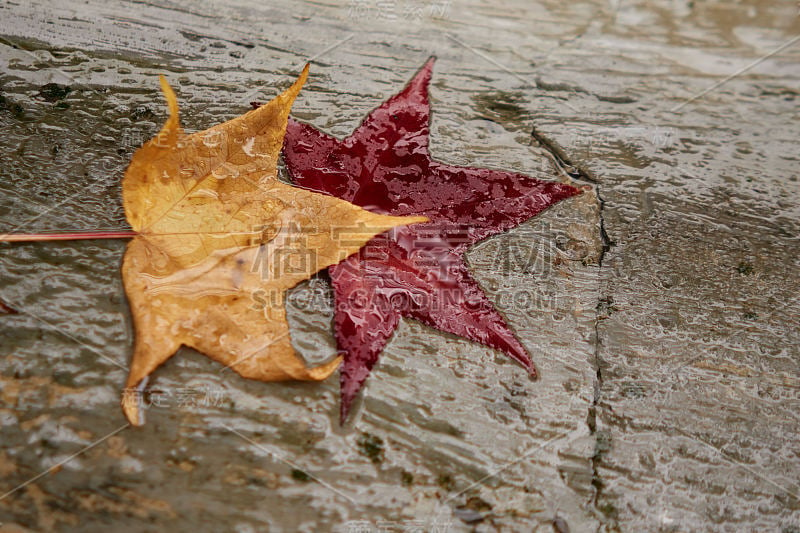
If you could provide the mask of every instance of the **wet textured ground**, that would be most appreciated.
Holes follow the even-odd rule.
[[[195,131],[239,114],[287,86],[307,58],[313,57],[312,77],[294,106],[294,116],[341,137],[350,132],[367,112],[399,89],[431,53],[438,56],[432,86],[432,154],[443,162],[572,176],[593,190],[469,251],[471,270],[529,349],[543,377],[532,383],[521,368],[493,351],[406,320],[392,339],[351,424],[338,427],[338,384],[266,384],[243,380],[200,355],[184,349],[154,374],[147,425],[127,428],[118,403],[133,338],[119,273],[124,241],[0,245],[0,298],[21,312],[0,319],[0,493],[0,531],[43,530],[72,531],[318,531],[423,530],[476,531],[800,531],[799,259],[800,20],[795,2],[507,2],[278,2],[88,2],[0,4],[0,232],[125,228],[119,181],[133,150],[154,133],[166,116],[155,76],[165,72],[178,92],[186,128]],[[313,361],[332,353],[330,289],[322,278],[296,288],[291,320],[296,345]]]

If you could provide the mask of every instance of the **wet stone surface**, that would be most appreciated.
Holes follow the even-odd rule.
[[[431,53],[438,57],[432,80],[431,154],[438,161],[562,177],[565,172],[590,189],[509,231],[477,244],[466,254],[470,269],[533,357],[541,378],[531,382],[522,368],[497,352],[405,319],[392,337],[348,425],[338,425],[338,382],[271,384],[248,381],[185,348],[155,373],[149,385],[147,425],[128,428],[118,404],[133,338],[119,271],[123,240],[0,245],[0,298],[19,312],[0,317],[0,531],[328,531],[446,531],[800,531],[799,395],[798,254],[800,99],[800,23],[795,2],[505,2],[502,6],[475,2],[212,3],[187,1],[146,3],[86,1],[0,5],[0,232],[125,229],[119,181],[133,151],[159,128],[166,116],[156,77],[165,72],[179,95],[184,126],[191,132],[228,119],[286,89],[307,58],[315,57],[309,82],[294,105],[294,117],[342,138],[372,109],[400,89]],[[333,353],[331,287],[322,276],[293,289],[289,309],[294,344],[309,361],[319,362]],[[786,44],[791,43],[740,75],[688,103],[695,96]]]

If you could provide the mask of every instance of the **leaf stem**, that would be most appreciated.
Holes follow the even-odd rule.
[[[134,231],[97,231],[95,232],[48,233],[20,234],[0,234],[0,242],[24,242],[47,241],[72,240],[109,239],[116,239],[131,238],[139,234]]]

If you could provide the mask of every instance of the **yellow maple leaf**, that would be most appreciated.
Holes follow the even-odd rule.
[[[181,130],[176,95],[162,75],[161,86],[169,106],[170,116],[160,133],[135,153],[123,179],[123,201],[127,219],[138,235],[128,245],[122,265],[123,279],[135,326],[135,347],[122,404],[125,414],[134,426],[143,423],[135,391],[144,384],[143,380],[185,344],[226,365],[243,376],[263,381],[324,379],[336,369],[341,359],[308,369],[291,346],[284,302],[285,291],[322,269],[350,256],[377,234],[397,226],[428,220],[424,217],[394,217],[374,214],[341,200],[285,184],[277,179],[277,164],[291,106],[308,75],[308,65],[296,82],[274,100],[241,116],[190,136]]]

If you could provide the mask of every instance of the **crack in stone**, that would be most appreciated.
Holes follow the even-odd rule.
[[[566,153],[564,149],[543,135],[534,127],[531,131],[531,135],[539,144],[543,148],[553,157],[558,166],[572,178],[576,180],[585,181],[594,184],[598,183],[596,176],[588,169],[581,165],[575,164]],[[601,203],[601,214],[602,212],[602,201]]]
[[[598,470],[598,466],[605,448],[609,443],[597,433],[597,412],[600,400],[603,376],[600,363],[601,357],[601,344],[599,328],[604,306],[611,301],[611,295],[605,294],[602,287],[599,292],[594,321],[594,357],[593,364],[595,371],[595,377],[593,385],[593,398],[587,414],[586,423],[595,442],[595,448],[591,459],[592,475],[591,484],[594,489],[592,504],[600,523],[598,531],[602,529],[606,521],[604,515],[599,507],[599,500],[603,485]],[[601,247],[598,258],[598,280],[602,284],[603,262],[606,254],[614,244],[609,237],[605,228],[604,212],[605,202],[600,193],[600,185],[596,175],[584,166],[574,162],[562,147],[533,128],[531,134],[541,147],[549,153],[558,167],[574,180],[588,182],[593,186],[599,206],[598,212]]]

